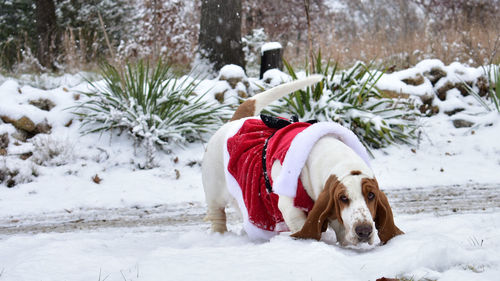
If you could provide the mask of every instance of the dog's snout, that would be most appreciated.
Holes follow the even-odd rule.
[[[371,225],[367,224],[362,224],[355,227],[355,231],[360,241],[367,241],[370,237],[371,234],[373,230],[373,228]]]

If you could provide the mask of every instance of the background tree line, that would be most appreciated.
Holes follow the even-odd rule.
[[[63,63],[71,61],[70,55],[78,56],[81,62],[90,62],[97,59],[98,53],[102,53],[106,49],[105,38],[99,23],[98,11],[102,16],[107,34],[115,43],[127,37],[127,30],[122,28],[129,20],[128,16],[131,10],[129,0],[115,0],[111,1],[91,0],[2,0],[0,4],[0,62],[4,68],[11,70],[16,64],[26,60],[32,63],[39,70],[57,70],[63,68]],[[77,48],[78,54],[74,53]]]
[[[0,66],[5,71],[68,71],[93,68],[96,62],[103,58],[120,60],[149,57],[167,56],[179,66],[192,64],[198,45],[210,49],[197,39],[205,37],[217,42],[217,35],[203,32],[202,6],[207,3],[222,5],[227,9],[233,2],[241,12],[238,17],[234,17],[242,26],[238,29],[245,45],[252,40],[261,40],[279,41],[284,46],[285,56],[298,64],[306,59],[308,25],[314,49],[318,50],[343,64],[350,64],[357,60],[372,60],[377,58],[404,67],[426,57],[437,57],[446,62],[457,60],[477,65],[499,61],[500,31],[500,0],[309,0],[310,23],[306,19],[304,0],[275,1],[253,0],[230,1],[226,0],[184,1],[178,0],[0,0]],[[241,51],[232,50],[240,58],[234,61],[243,65]],[[263,29],[262,38],[254,38],[258,28]],[[208,29],[206,31],[217,32],[222,29]],[[213,19],[220,17],[214,14]]]

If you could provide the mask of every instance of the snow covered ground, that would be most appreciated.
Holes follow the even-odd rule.
[[[309,241],[296,241],[282,234],[268,242],[251,242],[233,226],[233,231],[225,235],[209,234],[206,225],[194,225],[187,227],[172,227],[160,225],[154,227],[120,228],[62,233],[26,234],[3,237],[0,243],[2,280],[374,280],[383,276],[391,277],[403,275],[412,280],[498,280],[500,259],[500,213],[464,214],[442,217],[427,214],[397,216],[396,221],[407,233],[390,241],[387,245],[366,251],[359,251],[340,248],[330,240],[317,242]]]
[[[207,223],[203,222],[204,196],[201,184],[200,164],[204,148],[203,144],[192,144],[171,154],[159,153],[158,158],[160,166],[149,171],[137,168],[144,160],[143,150],[133,148],[133,142],[124,135],[119,136],[110,134],[80,136],[77,124],[65,127],[71,116],[65,108],[72,104],[75,94],[87,85],[74,83],[45,91],[11,80],[0,83],[0,113],[11,112],[28,97],[49,96],[57,101],[57,116],[32,109],[37,122],[47,118],[54,126],[48,142],[64,148],[66,161],[40,165],[18,158],[25,150],[33,150],[34,142],[9,147],[9,156],[1,156],[0,168],[21,168],[20,174],[29,177],[32,169],[39,175],[10,189],[0,184],[0,280],[272,280],[375,280],[382,277],[403,277],[407,280],[497,280],[500,275],[500,182],[500,117],[496,112],[479,116],[475,127],[455,129],[448,115],[442,114],[422,119],[422,133],[416,147],[401,145],[374,151],[375,158],[372,163],[379,182],[393,203],[396,223],[406,234],[395,238],[386,245],[367,250],[341,248],[335,244],[334,234],[328,231],[321,242],[292,240],[285,233],[267,242],[251,242],[242,231],[240,224],[232,212],[229,234],[221,235],[209,233]],[[432,208],[405,207],[406,194],[422,205],[431,204]],[[469,199],[476,190],[490,204],[471,206],[477,202]],[[0,134],[11,131],[10,124],[0,124]],[[448,201],[431,197],[438,190]],[[471,189],[465,196],[463,189]],[[93,180],[97,174],[99,183]]]

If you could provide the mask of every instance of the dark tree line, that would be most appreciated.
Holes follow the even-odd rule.
[[[462,30],[464,39],[469,39],[468,28],[473,25],[490,32],[497,30],[500,14],[500,0],[335,0],[335,7],[331,8],[332,1],[318,0],[296,0],[278,1],[256,0],[207,0],[197,1],[161,0],[0,0],[0,68],[10,70],[22,62],[39,64],[40,69],[62,69],[72,60],[78,59],[84,62],[95,62],[102,58],[108,58],[112,48],[119,59],[167,56],[179,65],[188,65],[196,49],[206,58],[213,62],[216,69],[228,63],[244,66],[241,37],[253,34],[253,29],[263,28],[269,41],[279,41],[284,48],[285,55],[292,59],[302,60],[306,49],[329,51],[341,58],[367,59],[359,54],[371,54],[367,46],[375,50],[380,40],[387,42],[406,41],[423,34],[436,44],[443,41],[443,30]],[[304,5],[309,2],[309,22],[306,16]],[[110,45],[105,41],[104,28],[110,40]],[[99,20],[98,12],[102,15],[104,29]],[[308,37],[312,38],[313,46],[309,46]],[[489,37],[499,37],[497,32]],[[471,47],[478,46],[472,42]]]
[[[32,1],[28,0],[24,1],[20,0],[21,1],[0,1],[0,61],[4,67],[9,69],[18,59],[18,55],[17,51],[18,47],[18,42],[22,38],[32,38],[36,36],[36,30],[33,28],[26,28],[33,26],[32,20],[35,16],[35,11],[32,4]]]
[[[94,60],[97,58],[88,56],[90,49],[94,49],[94,54],[99,53],[104,55],[107,47],[104,42],[103,30],[97,16],[99,11],[102,15],[109,37],[116,42],[126,37],[125,21],[130,20],[129,13],[131,9],[130,0],[116,0],[112,1],[90,0],[0,0],[0,67],[10,70],[18,63],[27,58],[35,58],[40,69],[55,70],[63,58],[64,49],[68,47],[68,40],[72,40],[73,45],[86,50],[80,53],[86,61]]]
[[[40,67],[49,70],[55,70],[63,53],[74,47],[68,45],[73,43],[81,49],[95,49],[97,45],[99,54],[106,54],[110,47],[104,42],[103,27],[98,18],[98,12],[102,14],[106,31],[116,47],[126,41],[134,41],[145,46],[147,51],[157,53],[164,47],[172,48],[169,53],[174,55],[179,42],[187,40],[179,37],[190,37],[189,33],[184,33],[178,28],[186,28],[185,23],[179,22],[181,16],[177,6],[164,1],[151,1],[119,0],[111,1],[89,0],[22,0],[12,1],[0,0],[0,62],[4,68],[10,69],[25,57],[34,56]],[[206,0],[201,3],[201,13],[199,39],[200,53],[214,63],[215,69],[220,69],[223,65],[231,63],[244,67],[244,59],[241,42],[241,0]],[[146,9],[143,17],[134,17],[130,11],[138,8],[140,2]],[[97,52],[86,52],[81,50],[80,54],[88,57],[88,61],[97,58],[87,54]],[[146,34],[132,30],[138,26],[142,28]],[[130,34],[135,32],[139,34],[138,38],[131,38]],[[158,45],[159,39],[168,46]],[[136,55],[142,50],[133,49]],[[171,30],[181,34],[170,34]],[[69,44],[63,40],[73,40]],[[181,42],[185,46],[190,46],[185,42]]]

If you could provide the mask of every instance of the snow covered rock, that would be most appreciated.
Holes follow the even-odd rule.
[[[389,97],[396,98],[406,98],[410,96],[418,97],[423,104],[431,105],[435,95],[434,92],[433,85],[429,79],[423,73],[429,69],[426,65],[418,64],[415,67],[383,75],[376,84],[377,88],[383,93]]]
[[[4,133],[0,135],[0,148],[4,148],[8,147],[9,142],[8,133]]]
[[[29,134],[35,135],[40,133],[44,133],[45,134],[50,133],[52,126],[48,123],[46,119],[39,123],[35,124],[31,119],[26,116],[22,116],[22,117],[16,120],[17,119],[12,119],[8,116],[0,116],[0,117],[5,123],[9,123],[13,125],[16,129],[23,131]]]
[[[424,77],[421,73],[417,73],[415,76],[406,78],[401,81],[405,83],[406,84],[416,86],[417,86],[421,85],[425,83]]]
[[[37,124],[36,123],[35,129],[35,133],[40,134],[49,134],[51,131],[52,127],[45,118],[43,121]]]
[[[475,124],[473,122],[461,119],[456,119],[452,121],[455,128],[464,128],[471,127]]]
[[[415,67],[388,74],[384,74],[377,83],[377,86],[383,95],[392,98],[407,98],[411,96],[419,97],[421,102],[420,111],[425,114],[432,115],[442,112],[450,116],[468,109],[477,102],[467,97],[471,88],[481,96],[485,96],[488,93],[489,87],[487,78],[483,68],[474,68],[458,63],[453,63],[447,66],[443,62],[433,59],[431,60],[425,60],[419,63]]]
[[[428,71],[426,71],[422,74],[433,84],[431,85],[435,85],[438,80],[439,82],[439,80],[447,75],[446,71],[442,69],[442,68],[438,66],[434,66]]]
[[[40,99],[34,100],[30,100],[29,103],[30,104],[40,109],[45,111],[49,111],[56,106],[50,99],[38,98]]]
[[[278,69],[269,69],[263,74],[263,78],[262,80],[271,87],[274,87],[284,83],[292,81],[292,77],[289,75],[283,72]]]
[[[22,130],[30,133],[34,133],[36,126],[34,122],[29,118],[26,116],[22,116],[21,118],[17,119],[13,119],[8,116],[0,116],[0,117],[5,123],[9,123],[19,130]]]
[[[246,98],[251,95],[252,91],[250,85],[249,80],[244,71],[242,67],[232,64],[223,66],[221,69],[213,87],[213,94],[216,100],[221,103],[225,103],[227,99],[233,99],[233,102],[237,102],[239,98]]]
[[[9,138],[8,133],[4,133],[0,135],[0,154],[1,156],[5,156],[7,153],[6,148],[8,147],[9,143]]]
[[[486,94],[488,89],[486,85],[487,85],[486,78],[483,78],[485,74],[483,68],[474,68],[468,67],[462,64],[455,62],[446,67],[445,67],[447,74],[446,76],[440,78],[434,85],[436,93],[440,100],[444,101],[447,97],[448,92],[453,89],[459,90],[462,96],[468,96],[468,87],[473,88],[477,88],[482,95]]]
[[[232,64],[228,65],[226,65],[220,69],[218,80],[224,81],[228,82],[232,89],[235,89],[238,83],[248,83],[248,79],[243,69],[239,66]]]
[[[478,89],[478,92],[479,96],[483,97],[487,95],[489,90],[489,85],[488,80],[485,76],[481,76],[477,78],[475,85]]]

